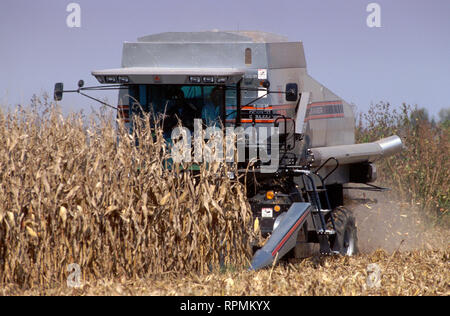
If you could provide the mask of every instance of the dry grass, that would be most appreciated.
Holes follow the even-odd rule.
[[[450,295],[449,251],[419,251],[390,254],[383,251],[377,251],[369,255],[350,257],[311,258],[298,263],[293,263],[277,266],[273,271],[269,269],[256,272],[242,271],[210,274],[201,276],[194,274],[187,275],[180,277],[162,276],[144,279],[122,280],[104,279],[84,284],[81,289],[71,289],[64,286],[48,289],[35,289],[27,291],[23,291],[16,286],[7,286],[0,290],[0,294],[9,295],[156,295],[182,296],[187,295],[244,296],[285,295],[437,295]],[[381,273],[379,286],[369,286],[368,280],[372,272],[368,271],[368,265],[374,263],[378,265]]]
[[[141,146],[135,146],[135,141],[122,126],[117,132],[114,122],[103,115],[86,124],[78,114],[64,118],[55,107],[39,100],[31,110],[19,110],[14,113],[0,113],[0,284],[16,284],[24,289],[34,287],[45,288],[64,283],[68,275],[68,264],[75,263],[80,265],[84,282],[102,278],[135,278],[148,277],[154,274],[172,272],[178,273],[195,272],[202,274],[219,267],[220,260],[227,265],[240,266],[247,264],[250,253],[249,243],[252,219],[251,211],[244,199],[244,190],[241,184],[226,177],[227,167],[216,164],[204,165],[196,176],[179,168],[165,168],[163,163],[168,157],[161,131],[149,128],[148,124],[142,123],[137,127]]]

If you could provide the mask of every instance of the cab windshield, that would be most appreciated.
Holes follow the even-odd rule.
[[[180,120],[183,126],[193,131],[195,119],[201,119],[203,123],[204,127],[213,126],[221,127],[226,116],[227,120],[234,118],[233,113],[236,109],[236,96],[235,89],[228,89],[224,86],[166,85],[133,85],[129,87],[130,102],[132,113],[138,115],[143,111],[149,113],[162,122],[165,135],[169,136]]]

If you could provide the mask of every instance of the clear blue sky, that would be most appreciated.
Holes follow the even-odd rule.
[[[0,104],[9,104],[28,103],[32,95],[46,91],[51,93],[55,82],[64,81],[67,88],[75,88],[78,79],[84,79],[88,85],[97,83],[89,76],[92,69],[120,67],[122,41],[133,41],[139,36],[168,31],[199,31],[215,29],[224,30],[258,30],[282,34],[294,41],[300,40],[304,42],[309,72],[312,76],[349,102],[355,103],[361,111],[366,110],[371,102],[388,101],[397,106],[404,102],[426,108],[433,116],[442,108],[450,108],[450,0],[426,0],[279,0],[275,1],[257,0],[236,1],[190,0],[162,0],[158,1],[124,0],[0,0]],[[66,96],[62,103],[66,111],[82,109],[88,112],[96,103],[76,95]],[[67,28],[66,23],[66,7],[71,1],[81,5],[81,28]],[[381,28],[369,28],[366,24],[366,5],[376,1],[381,7]],[[114,95],[101,92],[95,96],[107,96],[111,102],[116,102]]]

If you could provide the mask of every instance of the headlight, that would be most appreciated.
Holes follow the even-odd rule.
[[[207,76],[209,77],[203,77],[202,79],[204,83],[214,83],[214,77]]]
[[[219,84],[225,84],[227,82],[228,78],[229,77],[217,77],[216,82]]]
[[[105,83],[105,79],[104,76],[96,76],[96,78],[98,81],[98,82],[102,84]]]
[[[201,79],[202,78],[198,77],[191,76],[189,79],[189,80],[191,83],[195,83],[197,84],[201,83]]]
[[[105,76],[105,82],[109,84],[117,83],[117,77],[115,76]]]
[[[118,76],[118,82],[121,83],[125,84],[129,83],[129,77],[127,76]]]

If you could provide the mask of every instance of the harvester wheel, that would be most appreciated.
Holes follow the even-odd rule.
[[[333,212],[333,216],[335,224],[336,236],[334,241],[331,246],[332,250],[338,252],[343,255],[350,256],[354,255],[358,253],[357,238],[357,228],[355,223],[355,219],[353,213],[349,210],[343,207],[336,207]],[[331,220],[329,221],[330,228],[332,228]]]

